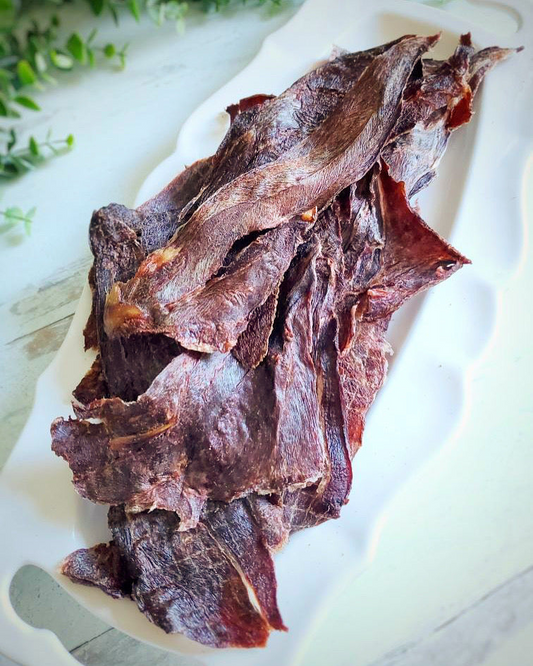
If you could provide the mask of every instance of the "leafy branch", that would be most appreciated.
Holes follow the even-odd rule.
[[[189,6],[184,0],[45,0],[0,0],[0,116],[15,122],[24,111],[37,112],[42,109],[34,94],[58,83],[58,74],[80,68],[94,68],[99,60],[113,62],[123,69],[126,63],[128,44],[119,47],[113,43],[97,44],[97,31],[93,30],[85,37],[77,31],[62,36],[60,14],[62,7],[74,4],[85,4],[94,16],[110,14],[118,26],[123,14],[130,15],[139,23],[145,16],[158,26],[166,22],[174,22],[178,31],[182,31]],[[65,139],[52,140],[50,136],[39,142],[32,135],[22,148],[15,127],[0,126],[0,184],[29,172],[51,157],[62,154],[74,146],[74,136],[68,135]],[[0,216],[4,221],[0,226],[0,234],[22,225],[29,236],[35,211],[34,207],[25,213],[17,206],[0,211]],[[203,11],[217,10],[229,5],[244,6],[248,0],[188,0],[191,4],[199,5]],[[30,20],[28,13],[29,8],[50,4],[49,18],[44,21]],[[256,0],[256,4],[280,5],[283,0]]]
[[[0,234],[7,232],[18,226],[23,225],[23,227],[27,236],[31,235],[31,230],[34,216],[36,212],[36,208],[34,207],[25,213],[18,207],[10,207],[5,210],[0,210],[0,216],[4,217],[4,222],[0,226]]]
[[[65,139],[57,140],[52,140],[50,132],[46,136],[45,140],[39,142],[32,136],[30,136],[27,145],[21,148],[17,148],[18,138],[14,128],[5,133],[7,137],[4,143],[3,149],[0,153],[0,180],[8,180],[24,174],[34,169],[52,156],[57,156],[69,151],[74,145],[74,139],[73,135],[68,135]]]

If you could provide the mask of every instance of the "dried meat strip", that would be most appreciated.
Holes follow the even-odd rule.
[[[265,644],[271,629],[268,621],[250,600],[248,588],[239,572],[206,525],[200,524],[193,530],[184,533],[177,530],[178,516],[170,512],[155,512],[127,515],[120,506],[110,509],[109,521],[114,541],[127,560],[129,572],[132,580],[132,596],[139,608],[150,620],[169,633],[182,633],[194,640],[212,647],[257,647]]]
[[[77,583],[89,586],[95,586],[114,598],[131,597],[132,581],[128,573],[127,564],[116,544],[112,541],[108,544],[100,544],[88,549],[80,549],[67,556],[61,566],[61,573]]]
[[[103,375],[107,383],[106,391],[98,397],[118,396],[129,401],[144,392],[157,374],[180,350],[163,336],[132,336],[119,342],[110,341],[104,331],[102,306],[113,282],[132,278],[134,263],[138,265],[147,253],[164,246],[195,208],[220,186],[254,167],[271,162],[297,143],[319,124],[349,88],[353,86],[372,59],[400,40],[362,52],[345,54],[305,75],[263,109],[258,108],[272,98],[267,95],[256,95],[228,108],[233,123],[216,156],[194,163],[158,195],[135,211],[114,205],[101,209],[94,214],[90,230],[91,246],[96,261],[92,270],[93,308],[86,332],[86,346],[97,346],[99,338]],[[126,238],[116,236],[117,217],[131,231]],[[260,363],[258,344],[251,365]],[[134,369],[128,359],[137,358]],[[122,260],[121,252],[126,254],[126,261]],[[114,248],[118,243],[126,248]]]
[[[178,518],[171,512],[155,511],[150,513],[128,514],[119,506],[109,511],[109,523],[113,536],[113,542],[74,552],[63,561],[61,572],[75,582],[98,587],[113,597],[131,597],[151,621],[170,633],[180,632],[193,639],[213,647],[251,647],[264,645],[271,629],[286,630],[278,608],[273,560],[250,509],[243,500],[227,504],[212,503],[206,519],[194,529],[184,533],[178,531]]]
[[[254,232],[277,227],[295,214],[302,214],[315,207],[322,208],[343,189],[363,176],[374,163],[399,116],[403,91],[414,65],[437,38],[406,38],[375,58],[359,78],[358,85],[347,92],[335,108],[335,113],[327,117],[319,127],[275,162],[253,169],[223,186],[202,204],[166,247],[151,254],[140,266],[135,277],[126,283],[115,283],[107,298],[105,318],[106,331],[110,336],[142,332],[159,332],[174,338],[175,322],[179,321],[181,301],[194,289],[203,286],[220,267],[235,240]],[[210,238],[209,250],[206,254],[206,233]]]
[[[79,493],[93,501],[112,504],[126,503],[134,511],[157,507],[175,511],[182,517],[181,530],[194,525],[203,502],[208,498],[226,501],[254,492],[282,492],[285,488],[309,485],[321,477],[325,463],[325,445],[318,417],[317,392],[313,358],[312,301],[316,285],[315,256],[311,251],[303,264],[303,273],[284,296],[283,330],[276,348],[259,367],[248,373],[231,354],[192,355],[184,353],[175,358],[136,402],[127,403],[117,398],[100,400],[83,414],[92,420],[57,420],[52,427],[53,450],[67,460],[74,473],[74,483]]]
[[[113,204],[94,213],[89,230],[90,245],[94,258],[91,281],[93,300],[90,325],[86,327],[86,346],[93,346],[96,338],[101,359],[102,369],[104,395],[119,395],[128,401],[146,390],[153,379],[179,351],[179,345],[163,336],[141,337],[133,336],[127,341],[108,339],[103,326],[103,317],[105,301],[112,284],[118,280],[126,280],[133,276],[142,260],[152,251],[168,242],[176,230],[175,221],[180,211],[197,192],[201,185],[209,160],[200,160],[187,169],[158,195],[135,211]],[[132,368],[131,358],[136,358],[135,369]]]

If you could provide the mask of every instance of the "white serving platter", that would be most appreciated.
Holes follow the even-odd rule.
[[[132,602],[112,600],[99,591],[72,584],[58,573],[58,565],[68,552],[110,539],[106,524],[106,509],[82,500],[74,491],[68,466],[50,451],[49,425],[56,416],[71,414],[70,394],[94,358],[83,352],[82,332],[89,310],[89,292],[85,289],[65,341],[37,384],[34,408],[0,479],[0,652],[25,666],[72,666],[78,663],[50,631],[31,627],[20,619],[9,602],[9,585],[18,568],[31,563],[50,573],[72,596],[101,619],[136,638],[185,656],[184,663],[199,666],[287,666],[294,662],[326,596],[350,569],[361,569],[371,561],[392,497],[435,452],[452,441],[468,411],[468,369],[485,348],[498,322],[498,291],[520,261],[524,234],[520,195],[525,167],[532,148],[530,109],[532,61],[528,50],[492,71],[476,102],[477,112],[471,124],[455,133],[436,179],[418,200],[424,219],[474,262],[424,298],[415,299],[393,321],[389,337],[396,352],[387,382],[371,411],[363,447],[355,459],[353,491],[341,519],[295,535],[285,550],[276,557],[280,609],[290,632],[272,635],[265,650],[210,650],[180,636],[170,636],[148,622]],[[222,109],[242,97],[258,92],[279,93],[328,53],[333,45],[358,51],[407,33],[431,34],[443,31],[436,55],[449,55],[461,33],[471,29],[476,46],[533,46],[532,4],[526,0],[508,0],[497,5],[518,23],[516,32],[503,38],[438,9],[401,0],[309,0],[288,24],[267,38],[253,62],[194,112],[180,131],[175,152],[148,177],[138,194],[137,205],[156,193],[187,164],[214,152],[229,123]]]

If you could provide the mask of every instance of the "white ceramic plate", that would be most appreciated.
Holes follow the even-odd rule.
[[[113,601],[100,591],[71,584],[58,573],[58,563],[70,552],[108,539],[106,509],[82,500],[74,491],[68,466],[50,451],[49,425],[56,416],[70,414],[70,394],[94,358],[82,351],[82,332],[89,310],[89,294],[86,288],[60,351],[38,381],[33,411],[0,479],[0,533],[10,537],[0,551],[0,652],[26,666],[64,666],[77,664],[51,632],[30,627],[17,616],[9,601],[9,584],[16,571],[25,564],[35,564],[51,574],[72,596],[106,622],[137,638],[190,657],[190,664],[214,666],[255,666],[288,665],[293,661],[326,595],[350,568],[363,567],[372,557],[390,499],[430,455],[452,439],[465,413],[468,369],[487,343],[497,323],[498,288],[519,262],[522,247],[521,182],[531,146],[529,109],[531,56],[527,51],[491,72],[477,101],[478,110],[471,124],[454,135],[437,179],[418,200],[425,219],[475,262],[422,299],[415,299],[392,323],[390,338],[396,353],[387,383],[371,411],[363,448],[355,459],[353,492],[340,520],[297,534],[276,560],[280,608],[290,633],[272,635],[266,650],[209,650],[181,636],[169,636],[148,622],[129,600]],[[151,174],[140,190],[138,204],[157,192],[187,164],[214,151],[227,128],[227,118],[221,110],[239,98],[258,92],[279,93],[330,51],[333,44],[353,50],[364,49],[407,33],[431,34],[442,30],[437,56],[450,54],[460,33],[472,30],[476,46],[533,44],[532,5],[526,0],[512,0],[498,4],[518,22],[517,32],[503,39],[440,10],[399,0],[309,0],[285,27],[266,39],[259,54],[248,67],[196,110],[179,133],[176,151]]]

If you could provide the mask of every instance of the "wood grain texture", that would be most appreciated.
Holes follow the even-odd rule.
[[[33,400],[34,386],[39,376],[51,361],[60,346],[69,326],[85,282],[90,261],[88,256],[83,260],[65,267],[49,278],[37,289],[27,288],[19,297],[0,306],[1,335],[0,340],[0,363],[3,368],[9,368],[9,372],[3,372],[0,382],[0,402],[1,408],[0,431],[0,467],[3,465],[16,441],[29,414]]]
[[[533,631],[533,566],[496,588],[492,590],[474,603],[421,637],[415,642],[403,645],[373,662],[370,666],[481,666],[494,659],[503,659],[505,654],[502,649],[506,642],[527,628]],[[532,663],[532,655],[523,654],[524,661],[516,666],[525,666]],[[515,666],[507,662],[501,661],[501,666]],[[497,657],[498,650],[502,652],[501,657]]]

